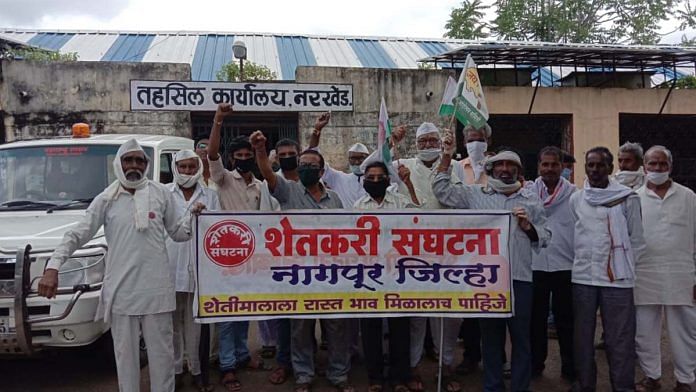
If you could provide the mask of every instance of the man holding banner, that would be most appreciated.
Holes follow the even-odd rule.
[[[273,172],[266,150],[266,138],[261,131],[256,131],[249,137],[256,154],[257,163],[262,176],[266,179],[270,191],[280,204],[282,210],[305,209],[343,209],[342,202],[336,193],[325,188],[320,181],[325,165],[322,155],[315,150],[306,150],[299,155],[298,171],[300,182],[289,181]],[[315,375],[314,362],[314,341],[315,319],[292,319],[291,330],[292,363],[296,381],[295,392],[309,392]],[[355,389],[347,381],[350,368],[349,342],[347,338],[347,319],[326,319],[325,323],[329,348],[329,364],[326,375],[330,382],[341,392],[351,392]]]
[[[504,389],[503,378],[503,363],[500,353],[505,344],[506,325],[509,329],[512,341],[512,370],[511,391],[524,391],[529,390],[531,371],[530,326],[532,304],[532,248],[544,248],[550,239],[550,233],[546,228],[546,218],[541,201],[533,192],[523,188],[517,177],[523,168],[519,156],[511,151],[502,151],[496,155],[487,159],[485,169],[489,177],[487,186],[475,185],[452,184],[450,163],[456,147],[453,134],[449,133],[444,137],[443,156],[437,169],[438,173],[433,183],[433,192],[441,204],[454,208],[495,210],[506,210],[511,211],[517,222],[511,226],[510,258],[512,269],[514,299],[514,317],[507,319],[482,319],[480,322],[482,334],[484,378],[484,391],[496,392]]]
[[[368,163],[365,169],[365,174],[363,185],[367,195],[359,199],[353,207],[357,210],[398,210],[415,207],[417,200],[412,185],[408,187],[412,195],[410,200],[404,196],[388,189],[390,184],[388,168],[382,161]],[[410,381],[409,352],[410,331],[409,318],[403,317],[387,318],[389,331],[389,380],[392,384],[395,392],[409,392],[409,388],[405,385]],[[384,379],[383,332],[383,318],[363,318],[360,323],[365,361],[368,374],[368,392],[378,392],[382,391]],[[401,180],[405,183],[410,184],[410,173],[403,171],[404,175]]]

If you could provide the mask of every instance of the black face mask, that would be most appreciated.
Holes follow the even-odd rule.
[[[298,160],[297,156],[293,156],[291,157],[279,158],[280,167],[282,171],[291,171],[297,168],[298,166]]]
[[[235,161],[235,169],[240,173],[246,173],[252,171],[255,165],[255,163],[254,158],[251,158],[247,159],[243,159],[245,160],[237,159]]]
[[[376,182],[370,181],[366,181],[368,180],[363,181],[363,186],[366,192],[373,198],[384,198],[387,189],[390,184],[390,180],[387,178],[384,179]]]
[[[301,167],[298,169],[298,173],[301,183],[306,187],[312,186],[318,183],[320,178],[320,173],[321,169],[317,168],[309,167]]]

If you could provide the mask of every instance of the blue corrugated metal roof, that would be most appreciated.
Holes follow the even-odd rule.
[[[431,41],[421,41],[416,43],[429,55],[427,56],[432,56],[449,51],[449,47],[443,42]]]
[[[532,74],[532,81],[539,77],[539,73],[541,76],[540,86],[544,87],[552,87],[557,85],[561,85],[559,81],[560,77],[547,68],[537,68]]]
[[[375,68],[398,68],[392,59],[388,55],[377,40],[357,39],[348,39],[349,43],[357,55],[360,61],[364,67]]]
[[[233,53],[232,48],[235,37],[234,35],[222,35],[210,34],[200,36],[196,48],[192,64],[192,80],[209,81],[217,80],[216,76],[223,66],[229,63],[233,58]]]
[[[58,50],[70,40],[75,34],[69,33],[38,33],[27,42],[30,45],[37,46],[45,49],[54,51]]]
[[[277,36],[276,40],[282,73],[282,78],[291,80],[295,78],[295,70],[297,66],[303,66],[308,65],[310,66],[317,65],[316,59],[307,37],[295,36]]]
[[[142,61],[150,46],[156,35],[148,34],[121,34],[116,40],[102,58],[101,61],[132,62],[137,62]]]

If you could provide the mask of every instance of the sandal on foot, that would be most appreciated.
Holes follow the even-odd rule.
[[[420,376],[414,375],[411,379],[407,384],[407,388],[412,392],[422,392],[425,390],[424,387],[423,382]]]
[[[368,386],[367,391],[368,392],[382,392],[383,390],[383,386],[380,384],[372,384]]]
[[[242,386],[240,381],[236,378],[236,374],[232,371],[229,371],[224,374],[222,379],[222,383],[225,388],[226,392],[233,392],[240,391]]]
[[[296,384],[294,388],[294,392],[311,392],[311,384],[309,383],[298,383],[300,384]]]
[[[271,359],[275,358],[276,354],[276,346],[263,346],[261,350],[260,355],[263,359]]]
[[[345,381],[335,384],[334,386],[337,392],[355,392],[355,388],[346,381]]]
[[[290,373],[291,373],[289,369],[283,366],[279,366],[274,369],[269,376],[268,379],[270,383],[276,385],[280,385],[286,382]]]
[[[393,392],[410,392],[409,388],[406,385],[400,384],[393,386]]]

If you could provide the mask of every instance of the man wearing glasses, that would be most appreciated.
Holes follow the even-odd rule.
[[[318,151],[307,150],[299,154],[299,165],[297,169],[300,182],[290,181],[273,172],[266,150],[266,138],[261,131],[256,131],[249,137],[254,150],[261,175],[266,179],[270,192],[279,202],[282,210],[307,209],[342,209],[343,205],[337,194],[325,188],[320,181],[325,165],[324,159]],[[315,319],[292,319],[291,324],[292,364],[296,381],[295,392],[307,392],[311,390],[311,383],[315,375],[314,366],[314,341]],[[343,319],[323,320],[327,333],[329,361],[326,375],[329,381],[341,392],[353,392],[353,388],[348,382],[348,373],[350,369],[350,355],[347,334],[347,321]]]

